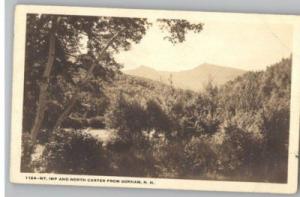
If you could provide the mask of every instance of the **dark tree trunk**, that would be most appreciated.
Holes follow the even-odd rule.
[[[37,138],[42,126],[47,108],[48,102],[48,91],[51,71],[55,60],[55,52],[56,45],[55,30],[57,21],[53,19],[52,21],[52,25],[51,29],[49,33],[48,50],[47,63],[46,61],[44,72],[43,70],[42,80],[40,84],[39,85],[39,91],[38,100],[35,117],[30,133],[31,135],[31,141],[26,147],[24,150],[24,155],[22,159],[22,164],[21,170],[23,171],[30,172],[32,171],[31,160],[31,155],[33,154],[35,146],[37,142]]]
[[[56,45],[54,28],[52,26],[52,29],[49,36],[49,49],[47,61],[43,75],[42,81],[40,84],[38,103],[35,118],[32,129],[31,130],[31,135],[32,145],[34,146],[36,143],[38,134],[41,128],[47,108],[48,98],[48,90],[50,79],[50,74],[54,63],[55,57],[55,45]]]

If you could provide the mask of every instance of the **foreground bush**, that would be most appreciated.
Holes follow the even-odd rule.
[[[60,132],[55,134],[53,142],[47,143],[44,150],[42,158],[42,163],[45,167],[45,171],[49,173],[75,174],[98,175],[102,175],[109,172],[109,167],[106,156],[102,146],[102,143],[89,134],[83,133],[79,130],[65,131],[61,130]]]

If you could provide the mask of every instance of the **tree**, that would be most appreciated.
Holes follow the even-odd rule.
[[[114,60],[114,54],[124,50],[129,50],[133,43],[137,43],[142,39],[145,34],[147,29],[151,24],[144,18],[97,17],[58,15],[45,15],[29,14],[27,20],[25,72],[25,102],[30,104],[24,109],[24,113],[29,113],[31,117],[35,117],[30,120],[26,119],[25,128],[31,132],[31,142],[33,146],[37,143],[37,136],[47,121],[45,117],[48,112],[53,110],[57,116],[52,115],[52,119],[58,117],[49,124],[49,129],[55,132],[59,130],[63,122],[71,113],[75,105],[82,100],[82,94],[85,89],[96,84],[99,86],[102,82],[111,80],[115,74],[119,71],[120,65]],[[202,24],[192,24],[185,20],[164,20],[157,20],[162,29],[171,33],[170,41],[174,43],[183,42],[185,39],[185,33],[190,30],[197,32],[202,30]]]
[[[54,131],[59,128],[64,120],[69,114],[76,103],[79,99],[83,88],[90,83],[92,79],[98,77],[103,80],[112,76],[119,67],[113,58],[111,54],[118,52],[121,48],[129,50],[130,42],[139,42],[145,32],[147,27],[147,23],[145,19],[111,18],[68,16],[30,15],[28,21],[28,34],[27,48],[29,53],[26,57],[27,61],[33,61],[42,71],[42,76],[39,82],[38,96],[37,101],[35,117],[31,130],[32,143],[35,144],[38,133],[42,125],[45,114],[48,108],[48,102],[52,100],[49,91],[58,79],[60,73],[64,75],[61,80],[65,80],[70,87],[69,97],[56,121],[52,128]],[[84,35],[87,37],[87,54],[81,54],[80,42],[82,41]],[[80,72],[83,72],[76,82],[75,76]],[[41,51],[45,52],[39,55],[42,58],[37,58],[37,52]],[[106,50],[110,47],[111,51]],[[51,75],[52,73],[57,75]]]
[[[170,135],[169,134],[172,128],[172,124],[170,119],[166,113],[167,112],[164,112],[161,106],[157,101],[150,99],[147,103],[146,114],[147,112],[147,126],[149,131],[154,130],[155,130],[156,133],[165,132],[166,135]]]

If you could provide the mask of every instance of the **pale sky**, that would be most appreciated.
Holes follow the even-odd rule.
[[[175,46],[163,38],[166,34],[162,32],[155,23],[148,31],[139,44],[133,45],[132,49],[125,52],[123,51],[116,55],[117,62],[124,64],[124,69],[132,69],[141,66],[141,65],[151,67],[157,70],[175,71],[191,69],[204,63],[209,63],[224,66],[238,68],[246,70],[261,70],[270,65],[277,62],[282,58],[290,56],[292,49],[292,26],[285,24],[268,24],[262,23],[258,24],[206,22],[202,21],[205,25],[203,30],[199,34],[189,33],[184,43],[180,43]]]

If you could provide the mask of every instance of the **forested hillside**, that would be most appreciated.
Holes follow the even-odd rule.
[[[234,79],[219,87],[210,82],[206,84],[205,89],[201,93],[173,88],[172,82],[168,85],[147,79],[119,74],[110,82],[95,81],[96,85],[92,83],[87,86],[81,101],[76,106],[68,118],[64,122],[60,132],[55,133],[52,144],[45,140],[51,131],[44,126],[43,131],[38,137],[39,143],[43,147],[42,155],[33,161],[34,165],[27,166],[28,162],[24,151],[22,171],[33,171],[58,173],[150,177],[242,181],[287,182],[287,168],[290,94],[291,74],[291,59],[282,59],[281,61],[268,67],[266,71],[248,72]],[[91,127],[112,132],[117,136],[104,146],[102,142],[84,131],[87,127]],[[57,112],[54,107],[60,104],[54,103],[52,109],[43,125],[49,125],[54,124],[51,119]],[[24,110],[24,117],[28,120],[33,120],[33,114],[31,110]],[[28,130],[24,129],[23,151],[26,150]],[[33,121],[26,121],[23,128],[30,128],[27,124]],[[63,102],[63,99],[56,102]]]

